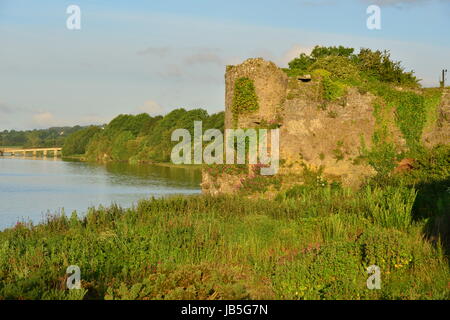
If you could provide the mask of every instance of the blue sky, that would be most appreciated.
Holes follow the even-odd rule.
[[[293,0],[273,1],[233,0],[121,1],[92,0],[48,1],[0,0],[0,130],[43,128],[50,126],[105,123],[120,113],[137,113],[164,114],[177,107],[204,108],[211,112],[221,111],[224,107],[224,72],[226,64],[237,64],[250,57],[263,57],[283,66],[301,52],[307,52],[315,45],[340,45],[390,50],[394,59],[401,60],[407,69],[414,69],[424,86],[437,86],[440,69],[450,69],[450,0]],[[66,28],[66,8],[73,3],[81,8],[81,30],[71,31]],[[381,6],[381,30],[368,30],[366,9],[371,3]]]

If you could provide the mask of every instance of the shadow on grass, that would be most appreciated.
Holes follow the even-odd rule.
[[[443,247],[446,256],[450,267],[450,177],[444,180],[422,183],[415,186],[418,192],[413,208],[413,219],[416,221],[426,219],[427,221],[423,231],[427,239],[436,245],[440,242]]]

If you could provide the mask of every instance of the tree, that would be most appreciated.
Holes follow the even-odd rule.
[[[413,71],[409,72],[405,72],[400,62],[394,61],[391,60],[389,51],[382,52],[378,50],[373,52],[371,49],[363,48],[357,56],[357,63],[360,69],[368,75],[376,78],[381,81],[416,86],[419,80],[413,75]]]
[[[91,140],[95,135],[102,130],[97,126],[91,126],[80,130],[74,133],[67,137],[65,141],[62,149],[62,153],[64,156],[75,155],[80,155],[85,154],[87,146]]]

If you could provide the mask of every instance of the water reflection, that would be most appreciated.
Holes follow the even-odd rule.
[[[200,192],[201,170],[197,168],[184,168],[155,165],[132,165],[125,163],[114,163],[102,165],[80,162],[56,160],[52,159],[35,161],[39,158],[0,157],[0,229],[10,226],[22,219],[39,222],[48,211],[53,213],[63,210],[67,213],[74,211],[85,212],[89,206],[108,205],[116,203],[127,208],[143,198],[156,197],[174,194],[194,194]]]

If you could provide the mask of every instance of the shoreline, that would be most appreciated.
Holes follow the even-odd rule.
[[[141,165],[145,166],[150,165],[166,167],[178,168],[193,169],[201,169],[204,165],[191,164],[193,165],[183,164],[175,164],[168,162],[151,162],[141,161],[137,162],[121,161],[109,161],[105,162],[91,161],[87,160],[84,156],[71,155],[73,156],[59,156],[55,158],[64,161],[83,162],[97,164],[102,165],[106,165],[112,163],[126,163],[130,165],[135,165],[139,166]],[[22,156],[20,157],[4,156],[0,158],[15,159],[45,160],[54,159],[54,157],[30,157]]]

